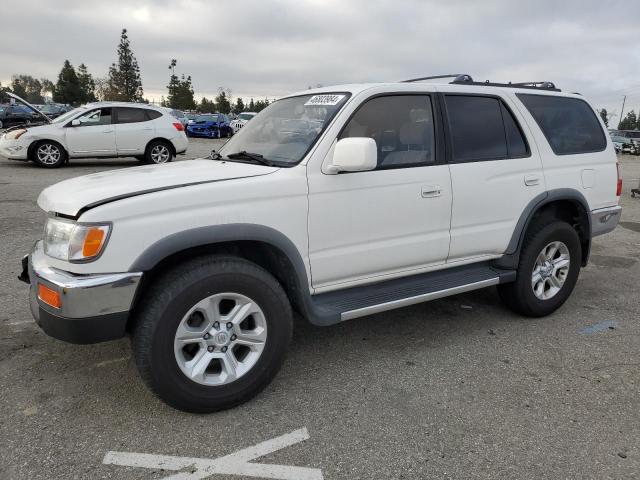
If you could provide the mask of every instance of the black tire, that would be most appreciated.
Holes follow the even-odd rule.
[[[579,273],[581,265],[581,245],[579,237],[575,229],[567,223],[559,220],[553,220],[549,223],[541,220],[531,226],[524,241],[520,256],[516,281],[498,286],[498,293],[505,305],[515,312],[528,317],[539,317],[548,315],[563,305],[574,289]],[[568,249],[570,263],[569,270],[559,291],[549,299],[539,299],[534,292],[532,285],[532,276],[537,257],[546,246],[552,242],[562,242]]]
[[[275,278],[262,268],[241,258],[225,256],[207,256],[194,259],[165,274],[150,285],[134,314],[134,323],[132,331],[132,347],[136,364],[145,383],[163,401],[177,409],[195,413],[208,413],[233,407],[252,398],[270,383],[282,365],[291,339],[293,326],[292,311],[286,294]],[[174,351],[175,331],[188,310],[201,300],[215,294],[233,292],[250,297],[264,312],[268,333],[263,350],[255,365],[244,375],[229,383],[218,386],[203,385],[190,379],[179,368]]]
[[[59,143],[52,141],[47,140],[39,142],[32,148],[31,159],[36,165],[42,168],[58,168],[64,165],[67,161],[67,154],[64,148]],[[47,152],[54,157],[48,156]]]
[[[160,164],[172,162],[175,157],[175,154],[172,145],[168,141],[162,140],[154,140],[148,144],[146,149],[144,157],[144,162],[148,164]],[[166,151],[168,156],[166,160],[162,161],[155,161],[157,149],[161,149],[164,151]]]

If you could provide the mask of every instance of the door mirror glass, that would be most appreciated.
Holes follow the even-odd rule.
[[[72,126],[76,127],[81,125],[81,120],[79,119],[74,119],[73,121],[72,119],[71,126]]]
[[[367,137],[352,137],[342,139],[337,142],[335,146],[331,165],[329,167],[330,173],[349,172],[367,171],[376,169],[377,163],[377,145],[374,139]]]

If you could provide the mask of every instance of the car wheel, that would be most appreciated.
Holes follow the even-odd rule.
[[[145,162],[151,164],[162,164],[167,163],[172,161],[174,157],[173,151],[168,142],[161,140],[157,140],[150,143],[147,147],[145,155]]]
[[[521,251],[516,281],[498,286],[499,295],[505,304],[512,310],[525,316],[538,317],[550,314],[561,306],[567,299],[575,287],[581,266],[581,246],[579,237],[575,229],[568,223],[561,221],[554,221],[548,225],[541,221],[530,228]]]
[[[4,128],[3,127],[3,123],[1,119],[0,121],[0,129]]]
[[[197,413],[206,413],[233,407],[250,399],[268,385],[281,367],[292,335],[292,311],[285,292],[275,278],[262,268],[244,259],[233,257],[210,256],[197,258],[169,272],[152,284],[137,308],[132,337],[132,346],[136,364],[144,381],[157,396],[170,405],[180,410]]]
[[[67,155],[65,150],[60,145],[55,142],[47,141],[42,141],[35,146],[33,150],[32,159],[36,165],[45,168],[57,168],[63,165],[67,159]]]

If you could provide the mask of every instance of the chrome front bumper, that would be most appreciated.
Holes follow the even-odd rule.
[[[124,336],[126,323],[138,287],[143,273],[119,273],[88,275],[73,274],[51,267],[48,263],[48,258],[44,253],[42,242],[35,243],[33,252],[29,255],[25,265],[31,289],[32,312],[38,324],[51,336],[75,343],[94,343]],[[38,296],[38,283],[57,291],[61,300],[61,306],[56,308],[42,301]],[[26,280],[25,276],[23,271],[21,279]]]
[[[591,213],[591,237],[602,235],[610,232],[615,229],[620,219],[622,207],[620,206],[616,206],[593,210]]]

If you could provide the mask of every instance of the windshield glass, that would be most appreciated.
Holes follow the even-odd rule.
[[[625,132],[627,137],[632,138],[640,138],[640,131],[633,131],[629,132]]]
[[[248,120],[254,117],[255,115],[256,114],[242,113],[238,116],[239,119],[244,120]]]
[[[45,113],[55,113],[59,111],[60,109],[60,107],[56,105],[44,105],[40,110]]]
[[[344,93],[329,93],[318,95],[306,95],[286,98],[273,103],[257,115],[244,127],[225,144],[219,153],[223,156],[244,151],[261,155],[266,159],[285,164],[293,165],[300,162],[325,128],[350,96]]]
[[[217,116],[215,115],[200,115],[195,118],[196,123],[197,122],[216,122],[217,120]]]
[[[63,123],[74,117],[78,114],[86,110],[86,107],[79,107],[68,112],[52,120],[52,123]]]

